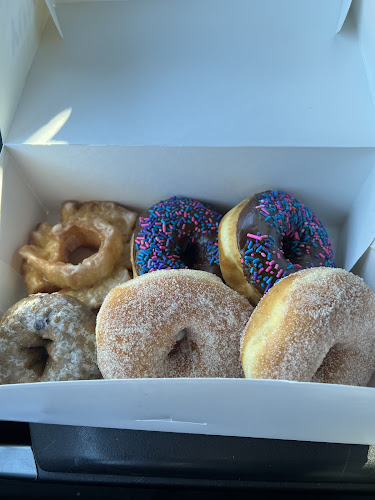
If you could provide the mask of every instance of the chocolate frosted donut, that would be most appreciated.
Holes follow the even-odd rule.
[[[310,209],[291,195],[280,191],[273,190],[257,194],[239,204],[224,217],[220,225],[219,242],[221,271],[227,284],[240,293],[248,297],[252,304],[256,305],[264,293],[282,278],[302,269],[314,267],[334,267],[334,258],[327,232],[323,225]]]
[[[153,271],[165,269],[184,269],[188,268],[210,272],[221,277],[219,262],[218,241],[218,234],[219,222],[222,216],[210,207],[196,200],[179,197],[172,197],[153,206],[140,218],[136,226],[132,248],[132,261],[134,277]]]

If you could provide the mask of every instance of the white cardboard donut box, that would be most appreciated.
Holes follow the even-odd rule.
[[[251,194],[267,189],[282,189],[295,195],[316,212],[328,229],[339,266],[358,273],[375,289],[375,29],[375,1],[366,0],[181,0],[74,1],[0,0],[0,127],[4,144],[0,159],[1,199],[0,242],[0,308],[2,312],[25,295],[17,250],[27,241],[30,231],[39,222],[56,218],[62,200],[115,200],[140,211],[159,200],[175,195],[189,196],[228,209]],[[147,379],[60,382],[0,386],[0,420],[7,420],[207,434],[350,443],[375,444],[375,390],[371,387],[354,387],[280,381],[233,379]]]

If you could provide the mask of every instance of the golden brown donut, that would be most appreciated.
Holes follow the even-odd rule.
[[[95,315],[83,304],[76,299],[62,294],[35,294],[23,299],[11,307],[3,316],[0,323],[0,384],[87,379],[96,379],[101,377],[96,362],[95,333]]]
[[[100,218],[113,226],[121,233],[123,242],[123,252],[112,273],[91,285],[82,286],[78,289],[67,287],[62,288],[56,284],[49,281],[40,270],[32,266],[24,259],[20,268],[29,294],[43,292],[50,293],[58,291],[76,297],[92,309],[96,309],[100,307],[106,295],[110,289],[126,281],[131,278],[130,245],[130,237],[135,225],[138,215],[117,203],[106,201],[90,201],[81,203],[76,201],[67,201],[62,203],[61,210],[61,223],[67,223],[73,217],[96,219]],[[50,261],[58,261],[61,256],[59,250],[56,246],[56,240],[51,233],[53,226],[45,222],[37,226],[30,236],[29,243],[33,252],[38,258]],[[82,251],[80,256],[74,255],[70,262],[76,264],[82,256]]]
[[[130,259],[130,239],[138,218],[138,214],[128,209],[121,204],[109,201],[89,201],[81,203],[77,201],[64,201],[61,207],[61,222],[66,222],[72,217],[78,217],[101,218],[115,227],[119,230],[123,238],[124,251],[118,267],[130,271],[132,267]]]
[[[375,295],[362,279],[345,270],[326,267],[300,271],[281,280],[261,299],[245,329],[242,340],[241,361],[246,378],[277,379],[320,382],[354,385],[367,385],[375,368]]]
[[[54,253],[54,246],[49,236],[53,227],[45,221],[37,226],[35,230],[31,232],[29,242],[29,244],[33,249],[36,255],[46,260],[52,260],[57,257]],[[45,292],[46,293],[50,293],[58,291],[59,287],[49,282],[40,271],[31,266],[24,258],[21,268],[21,273],[26,285],[27,291],[30,294]]]
[[[98,309],[102,304],[106,296],[109,292],[113,288],[131,279],[129,272],[125,267],[118,266],[110,276],[89,287],[85,287],[77,290],[66,288],[59,291],[59,292],[76,298],[88,306],[92,310]]]
[[[95,284],[102,279],[108,277],[113,271],[123,252],[123,245],[121,233],[112,225],[101,219],[71,217],[68,222],[62,223],[53,227],[49,235],[56,255],[52,260],[40,256],[32,245],[26,245],[18,251],[30,265],[42,273],[49,282],[60,287],[68,287],[74,289],[78,289]],[[75,265],[68,261],[69,253],[80,247],[86,247],[97,249],[97,252]]]
[[[240,336],[253,309],[247,300],[222,283],[218,277],[208,272],[192,270],[161,270],[157,272],[144,274],[112,290],[107,296],[98,314],[96,331],[98,355],[98,365],[104,378],[185,377],[242,377],[240,361]],[[184,337],[179,340],[180,331],[184,331]]]

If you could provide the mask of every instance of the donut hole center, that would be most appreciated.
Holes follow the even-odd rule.
[[[49,358],[48,347],[52,342],[51,340],[47,339],[43,339],[43,344],[38,346],[32,346],[24,348],[27,354],[27,360],[26,368],[34,371],[37,376],[41,376],[45,370],[47,362]]]
[[[170,358],[174,357],[187,341],[188,335],[187,329],[183,329],[178,332],[177,336],[176,341],[172,349],[169,353],[168,355]]]
[[[81,246],[69,253],[68,258],[68,262],[74,265],[77,265],[83,262],[85,259],[90,257],[96,253],[97,253],[98,248],[92,248]]]
[[[101,245],[100,237],[94,231],[79,227],[73,226],[70,230],[65,232],[61,237],[62,253],[63,260],[72,264],[77,265],[87,258],[98,252]]]
[[[199,246],[196,242],[192,243],[189,243],[183,251],[181,251],[180,256],[183,263],[186,267],[190,269],[194,269],[199,261],[200,259],[200,254],[201,254]]]
[[[293,236],[286,236],[282,239],[281,243],[281,247],[284,253],[284,257],[288,260],[292,262],[296,261],[302,255],[300,247],[300,241],[296,239],[293,234]]]

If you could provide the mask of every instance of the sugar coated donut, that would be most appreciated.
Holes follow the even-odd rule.
[[[95,316],[86,306],[76,299],[62,294],[54,293],[52,294],[35,294],[23,299],[11,307],[3,316],[0,323],[0,383],[3,384],[101,378],[96,362],[95,333]]]
[[[283,279],[273,287],[260,301],[245,329],[242,343],[241,360],[246,378],[281,379],[299,381],[307,381],[354,385],[367,385],[375,368],[375,295],[362,279],[345,270],[322,267],[298,272]]]
[[[149,273],[138,277],[112,290],[107,296],[98,314],[96,330],[98,355],[98,365],[104,378],[192,377],[243,377],[240,361],[240,337],[253,309],[246,299],[229,288],[216,276],[207,272],[190,270],[166,270],[155,273]]]
[[[219,243],[220,265],[224,279],[229,286],[248,298],[252,304],[256,305],[262,296],[280,279],[301,269],[321,266],[334,267],[334,258],[327,232],[323,225],[310,209],[291,195],[280,191],[274,190],[257,194],[245,200],[228,212],[221,222],[219,232]]]
[[[219,263],[218,242],[218,234],[219,222],[222,216],[207,205],[193,199],[174,197],[152,206],[139,220],[135,230],[132,252],[133,273],[135,277],[155,270],[188,268],[207,271],[221,276]]]

